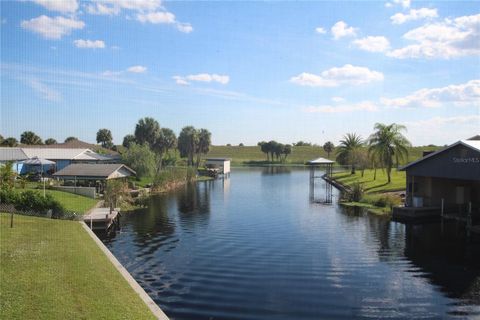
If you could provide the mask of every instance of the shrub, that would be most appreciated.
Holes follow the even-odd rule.
[[[390,194],[386,194],[379,197],[379,198],[375,200],[373,204],[376,206],[381,207],[390,207],[399,205],[401,203],[401,199],[397,196]]]
[[[12,189],[0,189],[0,203],[9,204],[15,204],[17,201],[19,194],[16,192]]]
[[[359,202],[362,198],[364,194],[364,190],[362,184],[358,183],[354,183],[351,187],[351,191],[349,194],[349,201]]]
[[[52,210],[52,217],[56,218],[63,217],[65,210],[63,206],[48,193],[45,197],[38,192],[29,190],[19,194],[14,204],[16,209],[20,211],[29,212],[34,212],[42,214],[46,214],[50,210]]]

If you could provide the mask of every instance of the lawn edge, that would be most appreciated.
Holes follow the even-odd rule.
[[[166,315],[160,308],[136,281],[128,271],[108,249],[95,234],[83,221],[79,221],[83,228],[87,233],[94,241],[100,249],[106,256],[115,268],[118,271],[144,303],[146,304],[149,309],[157,319],[162,320],[170,320]]]

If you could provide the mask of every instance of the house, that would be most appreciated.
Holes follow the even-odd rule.
[[[15,167],[18,173],[23,174],[39,169],[32,166],[22,164],[23,160],[34,158],[46,159],[55,162],[54,168],[49,168],[53,171],[58,171],[73,163],[114,163],[118,162],[118,156],[112,155],[101,155],[89,149],[67,148],[58,148],[42,146],[43,147],[27,147],[5,148],[0,148],[0,162],[4,162],[11,161],[15,163]],[[44,168],[43,170],[49,170]]]
[[[75,163],[69,165],[53,174],[53,177],[63,180],[64,186],[56,187],[60,190],[84,195],[94,197],[95,193],[102,193],[108,180],[117,179],[124,179],[136,175],[136,172],[124,164],[104,163]]]
[[[224,176],[229,176],[231,171],[230,169],[231,159],[229,158],[209,158],[205,159],[205,166],[209,169],[211,169],[218,170],[220,174],[224,174]]]
[[[462,214],[468,211],[475,212],[479,210],[480,202],[480,140],[461,140],[445,148],[429,154],[400,168],[400,170],[406,171],[406,190],[405,207],[394,210],[394,217],[434,216],[446,211]]]

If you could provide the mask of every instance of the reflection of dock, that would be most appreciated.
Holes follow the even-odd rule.
[[[118,226],[118,222],[120,215],[120,209],[116,208],[112,210],[109,208],[95,208],[88,214],[83,217],[84,222],[93,230],[103,230],[107,231],[113,226]]]

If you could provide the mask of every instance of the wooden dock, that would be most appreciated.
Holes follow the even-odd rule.
[[[109,208],[95,208],[83,217],[84,222],[88,225],[91,230],[103,230],[107,231],[114,225],[118,224],[118,220],[120,216],[120,209],[116,207],[113,211]]]

